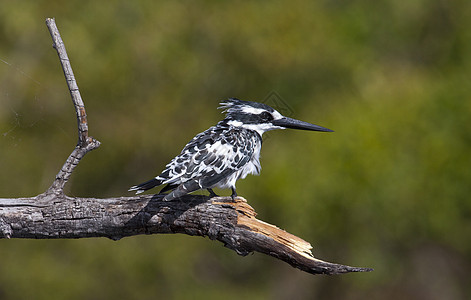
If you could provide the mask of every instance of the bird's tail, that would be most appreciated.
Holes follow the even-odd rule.
[[[136,191],[136,194],[139,194],[156,186],[158,186],[162,184],[162,180],[161,180],[154,178],[150,180],[141,184],[134,186],[133,186],[127,191]]]
[[[197,180],[190,180],[183,183],[181,184],[174,190],[168,194],[163,198],[163,201],[171,201],[182,196],[195,191],[202,188],[201,187]]]

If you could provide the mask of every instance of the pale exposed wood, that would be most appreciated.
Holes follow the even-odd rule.
[[[186,195],[178,201],[162,201],[163,195],[149,195],[100,199],[94,198],[69,197],[64,194],[63,189],[75,167],[88,152],[98,147],[100,143],[88,135],[88,127],[85,110],[62,40],[53,19],[47,19],[47,24],[54,42],[54,46],[58,53],[77,114],[79,138],[77,145],[57,175],[52,185],[45,193],[29,198],[8,198],[0,199],[0,238],[22,238],[45,239],[103,237],[118,240],[124,237],[142,234],[182,233],[190,235],[201,236],[222,242],[226,246],[241,255],[246,255],[252,252],[264,253],[284,261],[297,268],[312,274],[333,274],[372,271],[368,268],[358,268],[326,262],[315,258],[312,254],[310,244],[302,239],[256,218],[256,213],[243,197],[237,197],[234,201],[229,197],[217,197],[210,199],[204,196]]]

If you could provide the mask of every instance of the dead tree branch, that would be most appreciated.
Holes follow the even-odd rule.
[[[100,143],[88,135],[88,127],[85,110],[66,52],[54,19],[47,19],[46,22],[54,42],[54,46],[59,56],[77,115],[79,136],[77,145],[57,175],[52,185],[46,192],[35,197],[0,199],[0,238],[24,238],[43,239],[105,237],[115,240],[139,234],[168,234],[183,233],[189,235],[208,237],[221,242],[227,247],[244,256],[254,251],[270,255],[288,263],[292,266],[313,274],[333,274],[372,271],[368,268],[359,268],[331,263],[316,259],[311,252],[311,244],[275,226],[256,219],[256,212],[241,196],[232,201],[231,197],[209,197],[193,195],[187,195],[179,201],[161,202],[162,195],[150,195],[102,199],[65,196],[63,189],[75,167],[86,153],[98,147]]]
[[[59,172],[56,176],[54,181],[50,188],[46,192],[46,194],[63,194],[63,190],[65,185],[73,171],[80,161],[88,152],[97,148],[100,146],[100,142],[88,136],[88,126],[87,117],[84,104],[67,54],[66,49],[54,20],[51,18],[47,18],[46,23],[53,41],[53,48],[56,49],[64,74],[76,112],[78,128],[78,142],[76,147],[70,155]]]

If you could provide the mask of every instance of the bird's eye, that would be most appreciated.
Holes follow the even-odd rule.
[[[272,121],[274,119],[272,115],[268,112],[264,111],[266,112],[262,112],[260,115],[260,117],[261,117],[263,121]]]

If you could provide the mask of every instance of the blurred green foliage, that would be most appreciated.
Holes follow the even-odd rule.
[[[376,268],[372,273],[329,277],[308,275],[274,259],[257,254],[242,258],[213,241],[185,236],[140,236],[114,242],[103,239],[51,241],[45,240],[0,240],[0,299],[114,299],[119,298],[268,299],[463,299],[471,294],[471,151],[471,84],[471,6],[469,1],[365,1],[322,0],[314,1],[11,1],[5,0],[0,11],[0,197],[32,196],[44,191],[76,143],[76,121],[62,72],[44,21],[46,17],[55,17],[68,51],[87,110],[91,134],[103,143],[81,162],[68,185],[70,195],[103,197],[127,195],[127,187],[155,176],[189,139],[221,119],[218,102],[229,97],[262,101],[274,90],[293,111],[293,117],[331,128],[337,132],[330,134],[289,131],[270,133],[264,144],[261,177],[250,177],[238,183],[238,191],[257,209],[260,219],[273,223],[312,242],[315,256],[330,261]]]

